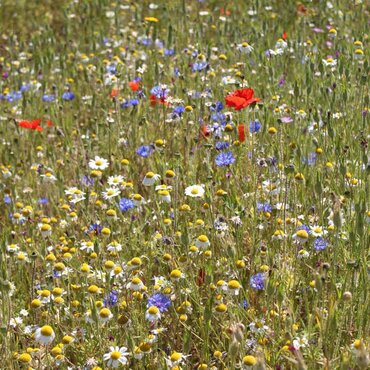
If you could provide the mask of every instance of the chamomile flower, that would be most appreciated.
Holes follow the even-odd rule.
[[[310,227],[311,232],[310,232],[312,236],[317,237],[321,237],[327,234],[329,232],[322,227],[317,225],[315,225]]]
[[[207,236],[205,235],[199,235],[195,241],[195,246],[201,249],[205,249],[209,247],[210,246],[210,242]]]
[[[107,366],[112,368],[116,368],[120,365],[126,365],[128,361],[128,358],[127,358],[129,354],[126,347],[120,347],[116,346],[116,347],[111,346],[110,348],[110,352],[104,354],[103,359],[107,362]]]
[[[172,369],[179,366],[180,365],[184,364],[186,358],[190,356],[189,355],[185,355],[181,353],[174,351],[169,357],[165,358],[166,363],[168,367]]]
[[[333,57],[328,57],[327,59],[323,59],[322,61],[325,66],[334,67],[337,65],[337,60],[332,58]]]
[[[109,164],[108,160],[98,156],[95,156],[95,158],[90,160],[89,163],[89,167],[93,170],[105,170],[109,165]]]
[[[155,306],[150,306],[147,310],[145,316],[146,319],[151,322],[155,322],[161,319],[161,314],[159,308]]]
[[[124,176],[118,175],[114,176],[110,176],[108,179],[108,185],[112,186],[110,187],[115,187],[120,186],[123,182],[124,178],[122,177]]]
[[[253,48],[249,43],[245,42],[242,43],[237,45],[237,50],[238,50],[243,53],[247,54],[251,53],[254,49]]]
[[[105,190],[107,191],[102,192],[102,195],[105,200],[107,200],[111,199],[120,195],[120,190],[118,188],[112,187],[107,189]]]
[[[159,180],[161,176],[152,172],[147,172],[142,182],[143,185],[146,186],[151,186],[155,184],[155,182]]]
[[[139,277],[134,277],[127,285],[127,289],[135,291],[139,291],[143,289],[145,285],[144,284]]]
[[[98,317],[100,321],[105,322],[109,321],[113,316],[112,312],[107,308],[105,307],[99,311]]]
[[[193,186],[188,186],[185,190],[185,195],[192,197],[203,197],[205,192],[204,187],[204,185],[191,185]]]
[[[55,335],[54,331],[52,327],[48,325],[45,325],[40,328],[37,329],[35,333],[35,340],[39,343],[45,345],[49,345],[54,340],[55,336]]]
[[[293,340],[292,344],[295,350],[301,350],[299,349],[304,348],[308,345],[308,341],[307,339],[304,335],[303,337],[297,337]]]

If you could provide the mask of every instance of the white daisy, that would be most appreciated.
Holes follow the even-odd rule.
[[[39,343],[46,345],[50,344],[54,339],[55,338],[55,334],[51,326],[45,325],[42,327],[37,329],[35,333],[35,340]]]
[[[102,170],[106,169],[109,165],[109,164],[108,160],[98,156],[95,156],[95,158],[90,160],[89,163],[89,167],[94,170]]]
[[[185,190],[185,195],[192,197],[203,197],[205,191],[204,189],[204,185],[190,185],[192,186],[188,186]]]
[[[110,352],[105,354],[104,355],[103,357],[104,361],[107,361],[107,365],[108,367],[117,368],[120,364],[125,365],[126,365],[128,361],[127,357],[129,354],[126,347],[121,347],[120,349],[117,345],[116,347],[111,346],[110,348]]]
[[[143,185],[146,186],[150,186],[154,185],[155,182],[160,179],[161,176],[152,172],[147,172],[142,182]]]
[[[120,186],[122,183],[124,179],[123,176],[119,175],[115,175],[117,176],[111,176],[109,177],[107,182],[111,187]]]
[[[151,322],[155,322],[159,320],[160,320],[161,316],[160,310],[155,306],[150,306],[147,310],[145,316],[146,319]]]
[[[102,195],[105,200],[111,199],[117,196],[119,196],[120,192],[121,191],[117,188],[113,187],[106,189],[106,191],[102,192]]]

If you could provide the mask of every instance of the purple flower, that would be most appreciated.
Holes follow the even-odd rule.
[[[218,150],[223,150],[228,149],[230,145],[229,142],[219,141],[217,143],[216,141],[215,148]]]
[[[256,274],[251,276],[250,281],[250,286],[255,289],[258,290],[263,290],[265,286],[266,275],[263,273],[258,273]]]
[[[150,156],[153,150],[151,146],[147,145],[143,146],[141,146],[136,150],[136,154],[142,157],[146,158]]]
[[[228,166],[234,163],[236,161],[232,152],[222,152],[215,157],[215,162],[218,167]]]
[[[302,224],[304,225],[299,226],[297,229],[297,231],[301,230],[305,230],[309,235],[311,232],[310,228],[306,225]]]
[[[253,121],[251,121],[249,126],[250,132],[250,133],[254,133],[260,131],[261,127],[261,125],[259,121],[257,120]]]
[[[155,86],[151,89],[150,93],[158,99],[165,99],[168,95],[170,91],[168,88],[160,86]]]
[[[121,198],[119,203],[119,207],[121,211],[122,212],[126,212],[131,209],[135,206],[133,201],[131,199],[125,198]]]
[[[55,100],[55,96],[53,95],[49,95],[45,94],[44,96],[43,94],[42,101],[47,102],[53,102]]]
[[[109,296],[103,299],[104,306],[113,306],[117,304],[118,300],[118,292],[116,290],[112,290],[109,294]]]
[[[43,205],[49,204],[48,203],[48,199],[46,198],[39,198],[38,200],[38,204]]]
[[[317,251],[321,251],[325,250],[328,246],[328,242],[324,239],[320,237],[316,239],[315,238],[314,245],[314,249]]]
[[[148,298],[148,307],[152,306],[156,306],[159,310],[162,313],[166,311],[168,311],[167,310],[171,304],[171,301],[167,296],[160,293],[157,293]]]
[[[203,61],[198,61],[200,62],[196,62],[192,65],[192,69],[194,71],[192,72],[201,71],[207,68],[208,65],[207,62]]]
[[[68,101],[70,101],[74,99],[75,97],[74,93],[70,92],[71,91],[67,91],[62,94],[62,99]]]
[[[293,122],[293,119],[291,117],[287,116],[286,116],[284,117],[283,117],[280,119],[282,123],[289,123]]]
[[[267,212],[271,213],[272,212],[272,208],[270,204],[268,203],[258,203],[257,201],[257,211],[262,212]]]
[[[87,233],[92,232],[94,232],[99,235],[101,232],[101,231],[103,228],[100,224],[96,223],[94,223],[89,226],[88,231]]]
[[[317,157],[317,154],[314,152],[310,152],[312,153],[309,153],[307,157],[303,157],[302,159],[302,163],[305,164],[307,164],[309,166],[314,165]]]

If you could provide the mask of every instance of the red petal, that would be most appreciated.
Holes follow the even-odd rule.
[[[251,88],[247,88],[243,89],[235,90],[234,95],[245,99],[248,100],[252,98],[254,94],[254,90]]]
[[[240,124],[239,126],[238,124],[238,132],[239,140],[240,142],[244,142],[245,140],[245,126],[244,124]]]
[[[130,81],[128,84],[132,91],[137,91],[139,87],[140,83],[135,81]]]

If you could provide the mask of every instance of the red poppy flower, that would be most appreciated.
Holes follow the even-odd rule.
[[[286,41],[288,37],[288,35],[286,31],[285,30],[282,36],[283,40]]]
[[[260,98],[256,98],[252,96],[254,96],[254,90],[251,88],[244,88],[246,89],[241,89],[237,90],[226,96],[225,100],[226,102],[226,106],[230,107],[234,107],[235,110],[240,110],[256,102],[260,101]]]
[[[19,126],[25,128],[40,131],[44,130],[43,129],[39,124],[41,123],[42,119],[36,119],[32,121],[25,121],[27,120],[21,121],[19,122]]]
[[[210,134],[209,129],[208,131],[208,127],[207,125],[203,125],[200,127],[199,136],[201,138],[207,138]]]
[[[111,97],[113,98],[118,96],[119,91],[117,90],[119,89],[114,88],[111,90],[110,97]]]
[[[136,81],[130,81],[128,84],[132,91],[137,91],[139,87],[140,83]]]
[[[245,140],[245,126],[244,124],[240,124],[239,126],[238,124],[238,132],[239,140],[240,142],[244,142]]]
[[[167,103],[165,98],[164,97],[160,98],[158,98],[154,95],[150,95],[150,98],[149,96],[151,106],[155,106],[158,103],[168,105],[168,103]]]

